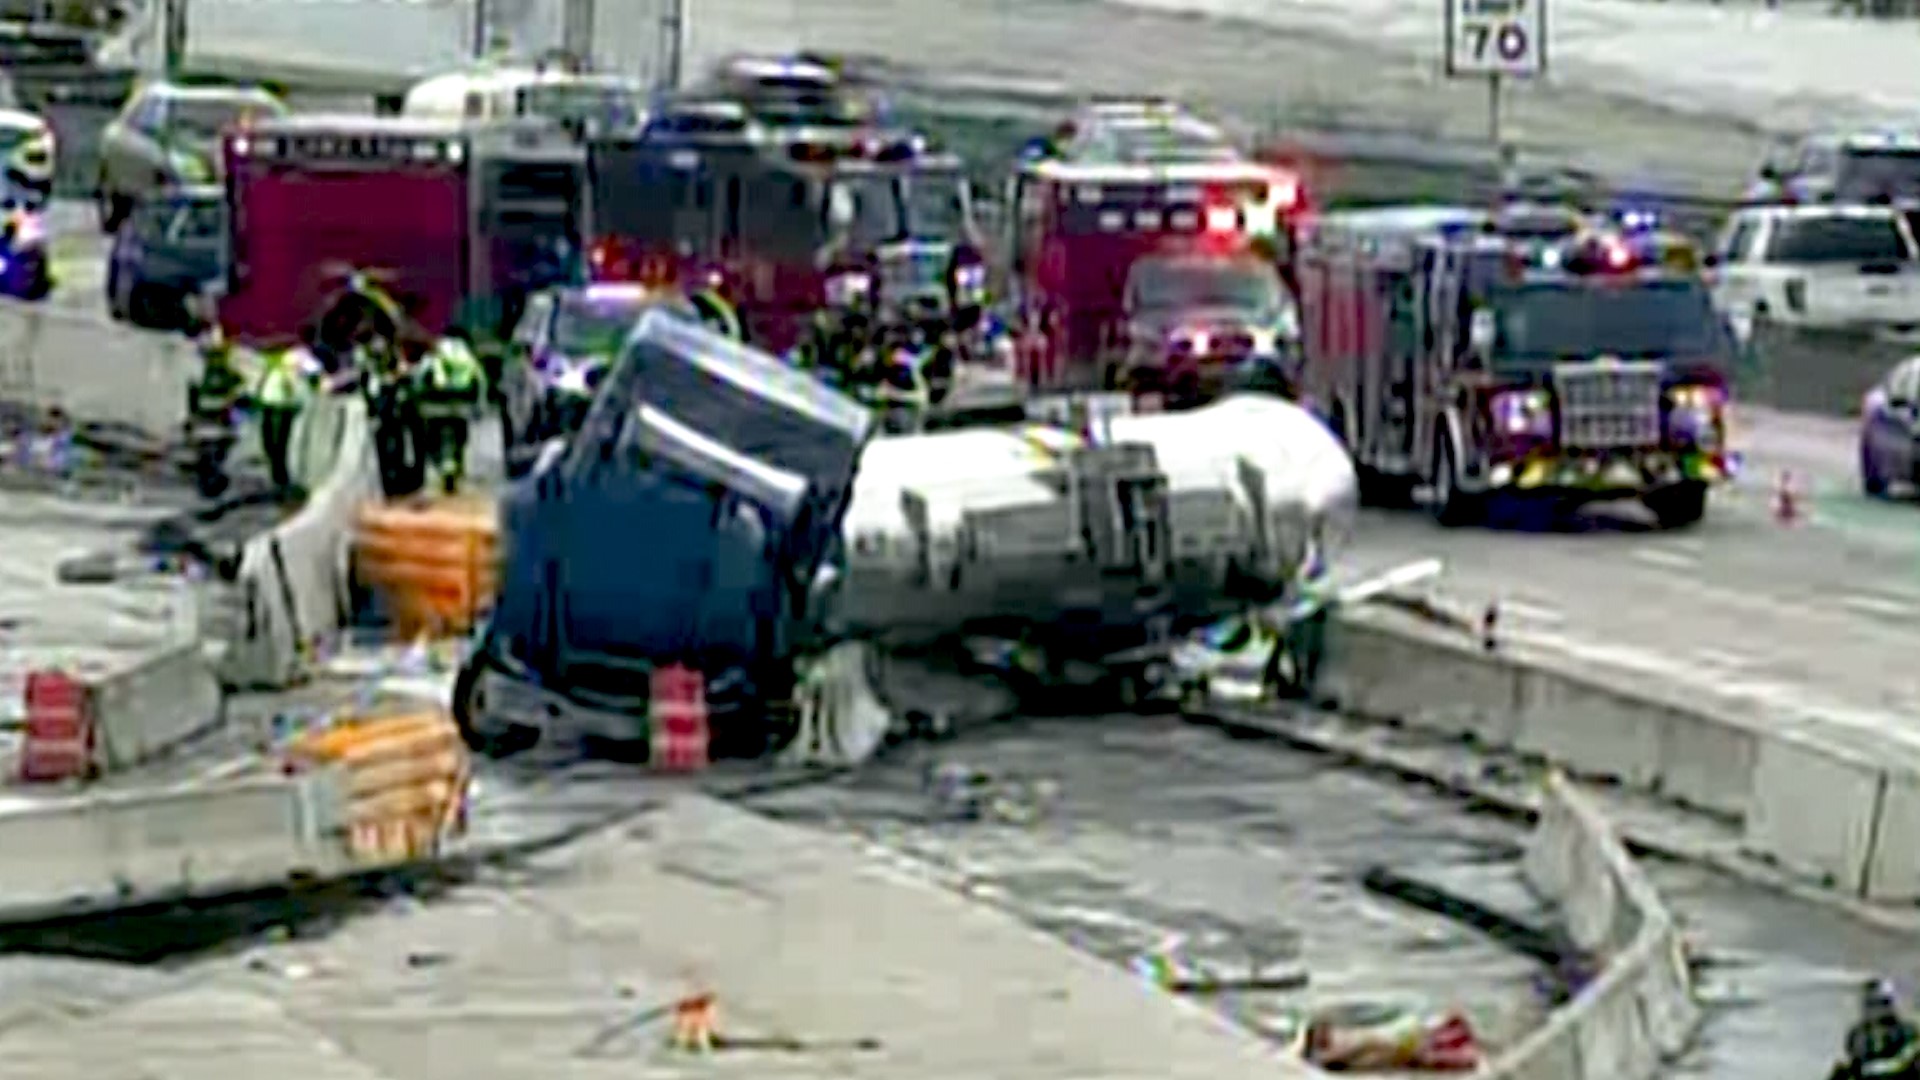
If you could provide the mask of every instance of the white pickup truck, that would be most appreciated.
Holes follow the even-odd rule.
[[[1756,320],[1813,328],[1913,329],[1920,326],[1920,250],[1903,212],[1885,205],[1848,206],[1827,204],[1756,207],[1741,210],[1730,219],[1709,259],[1715,301],[1742,340],[1748,337]]]

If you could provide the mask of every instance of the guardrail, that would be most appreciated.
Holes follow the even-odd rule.
[[[1847,896],[1865,900],[1907,903],[1920,901],[1920,754],[1813,715],[1771,715],[1755,720],[1752,705],[1721,697],[1709,688],[1665,689],[1657,683],[1514,641],[1489,654],[1457,632],[1450,633],[1391,611],[1346,612],[1327,668],[1328,688],[1343,709],[1363,717],[1383,717],[1452,736],[1470,737],[1481,747],[1555,762],[1573,775],[1603,778],[1738,825],[1740,853]]]

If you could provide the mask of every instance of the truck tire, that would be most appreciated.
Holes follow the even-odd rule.
[[[1648,493],[1642,500],[1662,529],[1683,528],[1697,524],[1704,517],[1708,499],[1708,485],[1699,481],[1686,481]]]
[[[1460,485],[1460,470],[1451,440],[1443,432],[1437,439],[1430,489],[1430,508],[1436,521],[1442,526],[1452,528],[1480,524],[1485,520],[1486,497],[1482,494],[1463,491]]]

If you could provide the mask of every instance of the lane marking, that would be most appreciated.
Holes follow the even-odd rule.
[[[1692,570],[1697,566],[1698,560],[1692,556],[1685,553],[1667,548],[1636,548],[1631,555],[1636,561],[1671,569]]]
[[[1565,625],[1567,618],[1565,614],[1553,608],[1536,604],[1523,600],[1510,600],[1502,599],[1497,602],[1502,616],[1517,617],[1519,621],[1551,626]]]
[[[1850,609],[1873,616],[1893,618],[1912,618],[1915,614],[1915,605],[1910,601],[1904,601],[1887,596],[1870,594],[1851,594],[1841,598],[1841,605]]]
[[[1692,655],[1697,661],[1713,667],[1741,670],[1749,669],[1755,665],[1755,658],[1747,655],[1708,648],[1694,649]]]

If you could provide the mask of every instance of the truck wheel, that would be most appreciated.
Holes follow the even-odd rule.
[[[1879,464],[1871,451],[1864,444],[1864,439],[1860,452],[1860,474],[1862,490],[1866,496],[1874,498],[1884,498],[1888,493],[1890,486],[1889,480],[1881,471]]]
[[[483,726],[484,701],[480,692],[480,680],[490,666],[485,656],[478,650],[464,662],[457,674],[452,693],[452,714],[463,740],[472,752],[494,758],[506,758],[533,748],[540,740],[539,730],[527,725],[509,724],[496,728]]]
[[[1649,493],[1643,498],[1643,502],[1662,528],[1671,529],[1694,525],[1704,517],[1708,498],[1708,486],[1700,481],[1686,481]]]
[[[1437,523],[1447,527],[1459,527],[1481,523],[1485,518],[1486,499],[1484,495],[1463,491],[1460,485],[1460,471],[1451,442],[1444,434],[1437,439],[1430,496],[1430,507]]]

